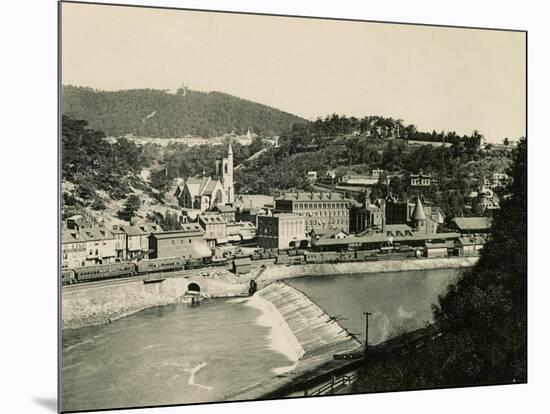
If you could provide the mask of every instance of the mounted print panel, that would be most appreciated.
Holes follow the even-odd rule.
[[[519,383],[527,382],[527,229],[526,32],[518,31],[176,9],[64,2],[60,3],[61,234],[59,283],[61,292],[60,397],[62,412],[288,398]]]

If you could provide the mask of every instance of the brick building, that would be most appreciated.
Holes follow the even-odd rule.
[[[258,216],[258,226],[256,234],[258,238],[259,247],[266,248],[271,248],[286,249],[299,246],[301,242],[307,239],[305,221],[304,217],[296,214],[285,213],[282,213],[271,216]]]
[[[291,213],[303,217],[305,221],[306,233],[318,228],[340,229],[349,233],[349,212],[352,200],[345,197],[338,193],[332,192],[294,192],[290,193],[285,193],[280,197],[276,198],[275,203],[275,213]]]
[[[183,230],[170,231],[155,233],[149,235],[149,245],[152,251],[149,258],[182,257],[186,259],[198,259],[212,256],[211,252],[204,239],[204,233],[199,225],[195,223],[183,224]]]

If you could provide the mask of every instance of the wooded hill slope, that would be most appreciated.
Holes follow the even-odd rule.
[[[173,94],[161,90],[147,89],[112,91],[102,91],[84,87],[62,86],[62,113],[76,119],[86,119],[91,128],[101,130],[108,136],[119,136],[127,134],[152,137],[182,137],[189,135],[212,137],[228,133],[245,134],[249,126],[254,133],[267,136],[278,135],[289,129],[292,124],[298,122],[306,122],[302,118],[267,106],[219,92],[201,92],[188,90]]]

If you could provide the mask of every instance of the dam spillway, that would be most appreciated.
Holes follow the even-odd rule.
[[[311,358],[318,355],[323,355],[327,353],[346,352],[357,348],[362,345],[331,317],[314,303],[302,292],[282,282],[275,282],[256,293],[275,306],[304,350],[303,359]]]
[[[336,368],[340,363],[335,361],[333,355],[348,352],[356,352],[362,349],[362,344],[316,304],[306,295],[300,291],[282,282],[275,282],[260,290],[256,294],[273,306],[278,312],[302,350],[300,359],[292,369],[269,380],[255,384],[227,397],[228,400],[242,400],[255,399],[271,395],[288,386],[297,378],[307,377],[309,373],[317,372],[314,375]]]

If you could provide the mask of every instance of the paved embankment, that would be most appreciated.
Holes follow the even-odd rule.
[[[292,369],[265,382],[256,384],[227,397],[227,400],[243,400],[256,399],[273,393],[280,389],[289,386],[297,377],[305,376],[309,372],[318,372],[327,369],[327,367],[334,368],[333,354],[356,351],[361,350],[361,343],[352,336],[332,318],[316,305],[304,294],[296,289],[281,282],[275,282],[256,293],[263,299],[271,303],[280,314],[295,338],[303,354],[298,363]]]
[[[477,261],[479,257],[458,257],[454,258],[415,259],[363,262],[356,262],[325,264],[313,264],[284,266],[280,265],[267,267],[263,273],[257,279],[257,283],[260,288],[276,281],[299,277],[320,275],[357,274],[362,274],[406,271],[472,267]]]
[[[149,307],[164,305],[178,302],[186,293],[190,284],[195,283],[199,285],[201,294],[211,297],[234,297],[246,295],[249,287],[249,278],[243,277],[237,277],[228,271],[219,270],[203,271],[194,275],[178,276],[174,275],[166,276],[166,280],[156,283],[144,283],[143,278],[129,279],[122,281],[100,282],[62,287],[62,321],[64,329],[78,328],[107,323]]]

